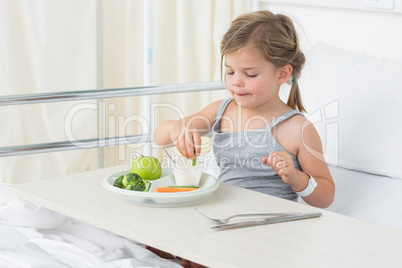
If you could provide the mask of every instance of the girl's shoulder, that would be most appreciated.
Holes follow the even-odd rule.
[[[225,101],[225,99],[220,99],[222,100],[218,100],[211,103],[207,105],[204,109],[211,112],[215,112],[216,115],[216,111],[217,112],[219,108],[221,108]]]
[[[295,113],[285,120],[284,120],[277,125],[278,130],[281,129],[286,132],[291,133],[295,133],[300,135],[305,127],[311,124],[311,123],[306,117],[299,113]]]
[[[218,107],[222,105],[230,99],[221,99],[210,103],[207,107],[214,108],[212,109],[217,109]]]
[[[221,99],[216,101],[215,101],[206,106],[202,111],[202,112],[210,114],[212,114],[217,117],[221,116],[227,109],[226,108],[230,105],[231,99]]]
[[[223,100],[219,100],[211,103],[206,106],[200,111],[194,116],[203,116],[207,118],[209,122],[214,122],[215,119],[218,111],[220,107]]]
[[[272,132],[276,134],[275,136],[279,143],[286,149],[293,154],[296,154],[300,147],[308,140],[312,137],[317,137],[317,132],[312,122],[302,115],[297,113],[277,125],[275,131]]]

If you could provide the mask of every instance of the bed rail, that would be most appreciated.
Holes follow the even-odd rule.
[[[52,92],[48,93],[27,94],[21,95],[0,96],[0,106],[5,106],[26,104],[41,103],[64,101],[71,101],[91,99],[102,99],[123,97],[165,94],[189,92],[205,91],[220,90],[225,89],[224,85],[220,82],[204,82],[200,83],[196,83],[178,84],[157,86],[122,88],[102,89],[78,91]]]
[[[201,83],[195,83],[179,84],[156,86],[143,87],[121,88],[104,89],[77,91],[56,92],[5,96],[0,96],[0,106],[5,106],[66,101],[72,101],[94,99],[105,99],[122,97],[177,93],[207,91],[221,90],[226,88],[221,82],[203,82]],[[152,133],[145,133],[127,136],[102,137],[91,139],[86,139],[75,142],[68,141],[64,141],[36,144],[32,144],[4,147],[0,147],[0,157],[14,156],[41,153],[53,152],[80,149],[101,148],[110,146],[121,145],[132,143],[137,143],[144,140],[145,136],[149,142],[154,139]]]

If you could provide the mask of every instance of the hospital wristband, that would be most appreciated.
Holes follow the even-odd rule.
[[[303,191],[299,192],[297,192],[295,191],[296,194],[301,197],[305,197],[308,196],[313,192],[317,185],[317,183],[311,175],[306,172],[303,173],[307,174],[310,178],[309,179],[308,185]]]

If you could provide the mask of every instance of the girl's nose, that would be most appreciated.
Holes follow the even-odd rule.
[[[243,81],[239,74],[237,74],[235,73],[232,78],[232,86],[240,87],[243,86]]]

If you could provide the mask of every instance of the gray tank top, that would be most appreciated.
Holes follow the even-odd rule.
[[[297,114],[303,115],[295,110],[289,111],[276,118],[263,128],[249,131],[237,132],[230,132],[220,133],[220,122],[223,113],[228,105],[233,100],[230,98],[222,101],[218,108],[216,120],[212,128],[213,150],[220,169],[219,181],[239,186],[248,189],[290,200],[296,201],[298,197],[291,187],[282,181],[281,177],[274,172],[274,170],[261,161],[262,156],[267,156],[274,151],[286,151],[275,139],[272,134],[272,128],[279,123]],[[296,156],[289,153],[293,160],[296,169],[301,170]]]

